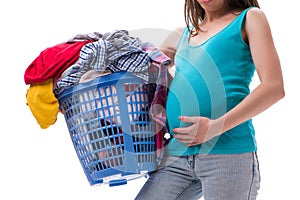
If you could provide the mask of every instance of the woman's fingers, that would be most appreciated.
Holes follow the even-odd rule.
[[[192,143],[194,141],[194,137],[190,137],[192,136],[188,134],[183,134],[179,133],[174,136],[174,137],[178,139],[179,142],[186,143]]]
[[[195,135],[191,132],[189,127],[185,127],[187,128],[176,128],[172,131],[175,133],[174,138],[176,138],[181,142],[186,143],[190,143],[194,141]]]
[[[200,119],[200,117],[196,117],[184,116],[180,116],[179,119],[180,120],[184,122],[191,123],[198,123]]]

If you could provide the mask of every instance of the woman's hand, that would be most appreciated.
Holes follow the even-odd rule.
[[[208,141],[216,136],[220,135],[223,125],[223,123],[216,120],[212,120],[208,118],[199,116],[193,117],[184,116],[180,116],[179,119],[183,122],[190,123],[191,125],[187,127],[177,128],[173,129],[174,134],[175,132],[174,138],[178,138],[179,142],[185,143],[188,146],[192,146],[196,145],[201,144]]]

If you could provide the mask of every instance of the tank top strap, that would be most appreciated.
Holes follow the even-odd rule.
[[[184,39],[184,38],[188,38],[189,36],[189,32],[187,27],[184,27],[183,31],[182,32],[179,40],[177,46],[177,50],[178,48]]]
[[[254,7],[252,6],[250,7],[249,7],[242,11],[237,18],[237,19],[234,20],[237,25],[239,27],[239,31],[242,26],[244,21],[244,19],[248,11],[252,8]]]

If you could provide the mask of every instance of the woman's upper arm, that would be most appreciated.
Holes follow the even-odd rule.
[[[172,62],[174,61],[175,53],[176,55],[177,45],[180,39],[182,32],[184,28],[182,27],[179,28],[177,28],[169,33],[166,39],[165,39],[160,47],[160,50],[170,58],[172,59]],[[172,63],[172,65],[175,64],[173,63]]]
[[[267,19],[264,12],[257,8],[253,8],[248,11],[246,18],[245,24],[245,28],[253,60],[259,77],[262,82],[276,82],[279,84],[283,85],[283,81],[281,67],[279,59],[274,43],[270,27]]]

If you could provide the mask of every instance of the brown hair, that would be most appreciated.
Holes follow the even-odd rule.
[[[204,18],[205,16],[205,11],[200,5],[197,0],[185,0],[184,12],[185,20],[186,25],[189,31],[192,36],[197,35],[201,30],[198,25]],[[259,4],[257,0],[224,0],[225,6],[234,11],[241,10],[243,10],[247,8],[252,6],[257,7],[259,8]],[[190,22],[195,29],[195,30],[194,34],[190,28]]]

